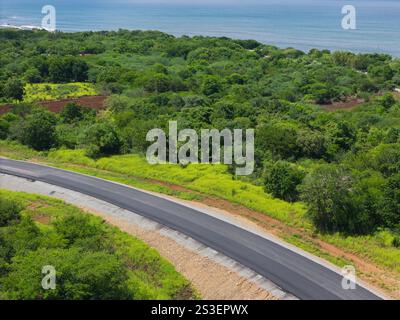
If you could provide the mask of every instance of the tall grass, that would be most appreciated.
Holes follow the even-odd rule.
[[[165,182],[180,185],[192,190],[206,194],[215,196],[243,205],[252,209],[265,213],[290,225],[298,225],[305,226],[309,224],[304,218],[305,209],[303,205],[299,203],[292,204],[274,198],[265,192],[262,187],[254,185],[250,183],[238,180],[234,180],[231,175],[227,172],[227,167],[223,165],[192,164],[186,167],[182,167],[178,165],[167,164],[149,165],[145,158],[138,155],[133,155],[115,156],[107,158],[102,158],[96,161],[88,158],[82,150],[60,150],[49,153],[49,158],[58,162],[78,164],[103,170],[120,173],[126,175],[149,179],[154,179]]]
[[[57,84],[49,83],[30,84],[26,84],[25,87],[24,102],[31,102],[51,100],[55,100],[67,98],[73,98],[77,97],[94,95],[98,94],[98,93],[93,84],[76,82],[76,83]]]

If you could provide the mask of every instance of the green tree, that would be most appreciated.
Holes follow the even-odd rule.
[[[144,87],[147,91],[152,92],[160,92],[160,93],[169,91],[171,87],[171,79],[168,75],[156,73],[148,76],[144,81]]]
[[[28,69],[25,74],[25,78],[28,83],[40,83],[42,80],[41,74],[39,70],[37,68],[31,67],[33,68]]]
[[[319,167],[305,178],[301,190],[302,199],[308,204],[309,208],[308,214],[316,227],[320,230],[326,232],[344,231],[348,230],[348,225],[351,224],[354,229],[353,221],[350,221],[350,217],[354,216],[355,212],[350,195],[353,184],[353,178],[347,170],[341,167],[327,165]]]
[[[368,151],[368,152],[365,156],[365,161],[367,166],[382,173],[384,176],[388,177],[392,175],[400,172],[400,143],[394,144],[380,144],[376,147]]]
[[[50,79],[53,82],[57,83],[61,83],[73,81],[79,82],[87,80],[88,76],[88,67],[87,63],[83,61],[73,57],[65,56],[67,57],[57,56],[53,56],[49,61],[49,66],[48,70]]]
[[[110,122],[106,121],[101,121],[90,126],[86,131],[81,142],[82,146],[86,146],[87,155],[94,158],[107,155],[118,154],[120,150],[121,146],[121,142],[118,134],[115,128]]]
[[[302,154],[307,157],[314,158],[321,158],[325,155],[326,151],[326,141],[324,135],[320,132],[308,130],[301,130],[298,135],[296,142],[300,149]]]
[[[10,123],[9,122],[2,118],[0,118],[0,139],[6,139],[9,133],[10,125]]]
[[[354,143],[356,138],[354,128],[352,128],[351,124],[346,121],[340,121],[338,122],[330,122],[327,126],[325,131],[327,143],[327,151],[330,156],[334,157],[341,151],[345,151],[349,150]]]
[[[2,90],[2,95],[7,99],[22,100],[23,98],[24,92],[24,88],[23,84],[20,79],[10,78],[5,83]]]
[[[204,80],[202,86],[202,93],[207,96],[210,96],[219,93],[222,89],[222,87],[218,78],[214,76],[207,76]]]
[[[42,109],[36,109],[32,114],[27,117],[22,126],[22,131],[21,135],[22,143],[26,144],[34,149],[39,151],[48,150],[53,147],[57,144],[56,135],[56,128],[57,120],[56,116],[52,113],[46,110]]]
[[[267,171],[264,177],[264,183],[266,191],[270,193],[275,197],[288,201],[293,202],[297,200],[299,195],[297,188],[301,183],[304,177],[304,173],[293,165],[287,162],[283,161],[277,161],[271,168],[267,168]]]
[[[70,249],[41,249],[29,253],[23,256],[16,256],[10,266],[10,272],[3,278],[1,282],[3,294],[6,299],[34,299],[87,300],[128,299],[134,297],[128,289],[126,284],[127,276],[126,270],[122,262],[116,257],[104,252],[84,252],[77,248]],[[41,283],[43,278],[42,268],[47,265],[55,266],[56,274],[56,286],[55,290],[46,290],[42,288]]]
[[[382,97],[381,101],[381,105],[386,109],[390,109],[396,102],[392,94],[388,93],[387,93]]]
[[[63,123],[69,123],[69,124],[83,120],[85,117],[89,116],[94,117],[95,113],[95,111],[86,107],[81,106],[73,102],[68,104],[61,110],[60,114],[60,118]]]
[[[270,150],[275,156],[279,156],[286,159],[293,157],[297,157],[299,152],[299,148],[297,142],[298,131],[297,126],[289,122],[277,121],[260,126],[256,130],[256,148],[262,150]]]
[[[308,213],[309,216],[318,230],[325,232],[342,232],[348,234],[365,234],[370,232],[382,225],[379,211],[383,204],[382,188],[384,184],[384,180],[380,176],[372,175],[361,178],[353,173],[348,168],[331,164],[320,166],[307,175],[299,189],[301,192],[301,199],[307,203],[309,208]]]
[[[56,232],[66,239],[69,246],[76,244],[81,245],[84,240],[91,238],[95,238],[96,241],[101,244],[102,240],[104,241],[105,233],[100,224],[92,224],[90,217],[80,214],[72,214],[66,216],[61,219],[57,220],[54,225]]]
[[[397,173],[389,178],[386,185],[384,189],[385,202],[384,209],[384,221],[386,226],[393,228],[400,226],[400,173]]]
[[[0,227],[3,227],[7,225],[11,222],[13,221],[17,221],[20,217],[20,213],[22,209],[21,205],[16,202],[12,200],[7,199],[3,196],[0,196]]]
[[[310,85],[308,88],[308,93],[310,93],[314,98],[316,103],[321,104],[326,104],[330,103],[333,99],[337,97],[337,93],[333,87],[323,83],[317,83]]]

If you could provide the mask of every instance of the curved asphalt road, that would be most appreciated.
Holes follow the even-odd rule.
[[[342,279],[341,275],[297,253],[257,235],[233,225],[198,211],[153,195],[107,181],[66,171],[25,162],[11,160],[0,158],[0,172],[21,177],[44,182],[79,192],[102,200],[134,212],[189,236],[209,247],[231,258],[275,283],[285,291],[290,293],[301,299],[352,299],[380,299],[375,294],[358,285],[355,290],[344,290],[341,285]]]

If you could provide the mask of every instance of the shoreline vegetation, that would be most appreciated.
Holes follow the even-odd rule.
[[[36,161],[125,183],[139,188],[167,194],[189,200],[225,205],[234,210],[236,205],[257,223],[267,223],[269,231],[291,243],[341,266],[354,264],[360,276],[396,298],[400,298],[400,164],[400,104],[397,89],[400,85],[400,60],[384,54],[357,54],[314,49],[306,53],[292,48],[282,49],[252,41],[197,36],[177,38],[159,31],[114,31],[68,33],[56,32],[0,30],[0,39],[4,45],[0,78],[0,103],[15,105],[10,111],[0,116],[0,155]],[[143,156],[148,148],[146,133],[155,128],[167,129],[169,121],[177,121],[183,129],[255,129],[255,172],[249,177],[236,177],[234,165],[149,165]],[[57,114],[37,106],[37,93],[24,90],[51,84],[46,96],[62,99],[63,86],[77,85],[71,94],[78,97],[80,90],[107,97],[104,110],[99,110],[70,102]],[[340,106],[349,104],[349,110],[335,110]],[[332,106],[328,113],[321,105]]]

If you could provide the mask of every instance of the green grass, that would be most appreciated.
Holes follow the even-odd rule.
[[[136,155],[117,156],[95,160],[86,157],[82,150],[63,150],[53,151],[46,154],[35,153],[35,156],[23,146],[0,141],[0,154],[5,156],[22,159],[36,158],[55,166],[127,184],[139,188],[168,194],[185,199],[200,197],[189,193],[174,191],[167,187],[158,185],[146,179],[153,179],[183,186],[188,189],[200,192],[205,195],[212,195],[251,208],[283,222],[287,225],[300,229],[310,237],[322,240],[346,251],[367,259],[383,267],[400,274],[400,250],[391,246],[390,240],[385,239],[393,235],[387,233],[386,238],[382,231],[370,236],[345,236],[340,234],[324,235],[315,233],[310,222],[306,217],[306,206],[301,203],[292,204],[273,198],[260,187],[247,182],[233,179],[224,165],[190,165],[184,168],[177,165],[149,165],[143,157]],[[309,252],[317,255],[339,266],[345,265],[348,261],[342,257],[335,257],[308,240],[299,235],[288,234],[283,239]]]
[[[188,280],[181,276],[169,262],[160,256],[156,250],[151,248],[143,242],[131,236],[108,224],[104,224],[102,219],[98,217],[89,215],[92,224],[99,225],[106,231],[106,237],[112,241],[115,254],[121,258],[128,267],[128,283],[135,295],[147,299],[155,299],[159,300],[174,299],[189,299],[198,298],[198,294],[193,289]],[[44,224],[36,222],[41,230],[46,230],[51,231],[53,227],[52,223],[58,219],[73,214],[88,214],[75,207],[67,204],[60,200],[52,198],[31,194],[16,192],[12,192],[0,189],[0,196],[4,196],[9,199],[19,202],[25,208],[22,214],[25,215],[45,217],[49,218],[50,224]]]
[[[326,235],[321,235],[321,238],[325,241],[333,244],[340,248],[344,248],[348,251],[356,254],[363,258],[367,258],[369,260],[374,262],[379,265],[400,273],[400,250],[392,245],[392,240],[394,236],[388,231],[381,231],[374,234],[375,235],[359,236],[355,237],[351,236],[345,237],[338,234]]]
[[[347,265],[352,265],[351,261],[342,257],[336,257],[331,255],[325,251],[321,250],[316,244],[311,241],[307,241],[300,236],[296,234],[292,235],[287,235],[283,236],[283,240],[305,251],[315,255],[326,260],[339,267],[343,267]]]
[[[51,100],[55,100],[69,98],[74,98],[84,96],[97,95],[98,93],[93,84],[76,82],[76,83],[57,84],[47,83],[33,84],[29,84],[25,85],[24,102],[33,102]]]
[[[193,164],[184,168],[178,165],[149,165],[145,158],[138,155],[131,155],[117,156],[106,158],[102,158],[96,161],[87,158],[82,150],[57,150],[49,153],[48,158],[57,163],[72,163],[98,169],[146,179],[153,179],[182,186],[191,190],[218,197],[237,203],[258,211],[263,212],[290,225],[305,226],[310,226],[308,221],[304,219],[305,209],[303,205],[299,203],[292,204],[274,198],[265,192],[261,186],[256,186],[250,183],[239,180],[233,180],[231,175],[227,171],[227,167],[223,165],[215,165]]]

